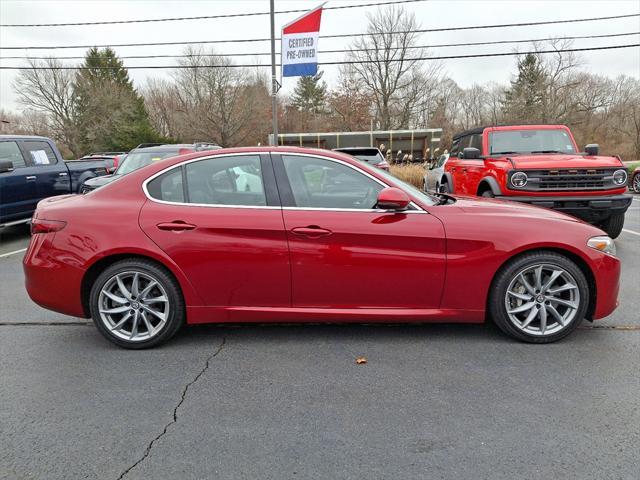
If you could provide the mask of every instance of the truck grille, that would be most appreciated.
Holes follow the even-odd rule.
[[[614,184],[612,179],[615,169],[558,169],[556,170],[524,170],[528,177],[528,181],[526,185],[518,190],[540,191],[577,191],[602,190],[616,188],[620,187]]]

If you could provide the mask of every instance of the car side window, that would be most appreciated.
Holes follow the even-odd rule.
[[[459,139],[457,156],[458,158],[462,158],[462,156],[464,149],[465,148],[469,147],[470,140],[470,136],[468,135],[463,137]]]
[[[452,146],[450,152],[450,156],[455,157],[457,157],[459,151],[459,147],[460,139],[457,139],[452,142]]]
[[[185,165],[188,190],[188,203],[219,205],[242,206],[266,206],[267,204],[263,183],[260,159],[259,155],[239,155],[235,156],[219,157],[189,163]]]
[[[183,184],[182,168],[178,167],[171,170],[155,178],[147,185],[147,189],[151,197],[160,200],[164,201],[182,203],[185,201]]]
[[[18,168],[26,166],[24,158],[20,149],[16,141],[2,141],[0,144],[0,161],[8,161],[12,162],[14,168]]]
[[[29,163],[34,166],[43,166],[52,165],[57,163],[57,158],[51,147],[47,142],[41,141],[23,141],[23,146],[27,153]]]
[[[476,148],[482,153],[482,135],[480,134],[475,134],[471,136],[469,147]]]
[[[283,155],[282,160],[289,181],[296,206],[304,208],[349,209],[374,209],[377,202],[377,194],[385,187],[357,170],[339,162],[313,157]]]

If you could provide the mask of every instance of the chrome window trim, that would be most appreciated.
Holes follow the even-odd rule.
[[[270,154],[277,153],[281,155],[304,156],[327,160],[336,162],[351,168],[380,184],[384,187],[391,187],[388,184],[366,172],[352,165],[340,160],[315,154],[284,152],[273,151],[263,152],[250,152],[219,154],[193,159],[172,165],[156,173],[145,180],[142,184],[142,189],[147,199],[155,203],[170,205],[200,207],[223,208],[261,209],[272,210],[297,210],[320,211],[351,212],[384,213],[423,214],[429,213],[413,202],[409,203],[417,210],[406,210],[400,211],[396,210],[374,209],[355,209],[333,208],[307,207],[260,206],[242,205],[214,204],[207,204],[180,202],[174,202],[156,199],[149,194],[148,188],[148,184],[156,178],[172,170],[195,162],[219,158],[238,156],[259,156],[264,153]]]

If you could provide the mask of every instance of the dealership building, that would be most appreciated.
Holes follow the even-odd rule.
[[[442,128],[430,128],[428,129],[348,132],[289,133],[279,134],[277,144],[281,146],[295,146],[328,149],[347,147],[379,147],[383,145],[392,152],[393,159],[400,149],[403,154],[412,154],[415,162],[439,155],[441,149],[440,140],[442,132]],[[273,133],[268,138],[273,145]]]

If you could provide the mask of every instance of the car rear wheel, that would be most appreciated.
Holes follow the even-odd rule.
[[[90,308],[92,317],[97,328],[108,340],[124,348],[135,349],[147,348],[160,344],[173,336],[184,322],[184,303],[179,286],[173,276],[163,268],[150,261],[138,259],[118,261],[106,269],[98,276],[92,288],[90,296]]]
[[[532,343],[548,343],[559,340],[572,332],[583,320],[589,304],[589,288],[584,274],[576,264],[565,256],[552,252],[536,252],[523,255],[508,263],[497,275],[492,285],[489,302],[489,311],[493,320],[502,331],[516,339]]]
[[[439,194],[440,193],[452,193],[450,188],[447,182],[446,182],[442,184],[438,187]]]
[[[482,192],[480,196],[482,197],[489,198],[494,198],[495,196],[491,190],[486,190]]]
[[[611,215],[600,227],[606,232],[609,237],[613,238],[617,238],[621,233],[624,225],[624,221],[625,213],[617,213]]]

